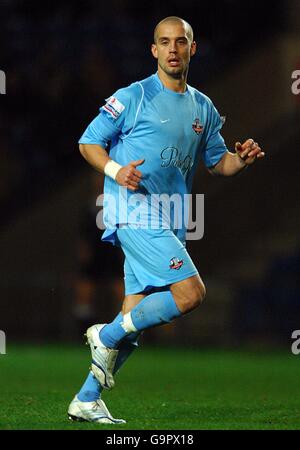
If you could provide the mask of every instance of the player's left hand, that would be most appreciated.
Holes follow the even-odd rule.
[[[250,165],[254,163],[256,159],[260,159],[264,158],[265,154],[260,147],[256,141],[255,143],[253,139],[247,139],[242,145],[240,142],[236,142],[235,146],[235,150],[238,155],[243,161],[246,165]]]

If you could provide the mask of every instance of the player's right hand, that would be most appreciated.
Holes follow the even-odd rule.
[[[137,171],[136,167],[143,164],[145,160],[141,159],[136,161],[131,161],[128,165],[124,166],[118,171],[115,179],[118,184],[122,186],[124,186],[128,189],[132,191],[137,191],[139,188],[139,184],[141,181],[142,177],[142,173],[138,170]]]

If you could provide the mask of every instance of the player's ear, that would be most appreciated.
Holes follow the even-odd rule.
[[[153,57],[157,59],[157,57],[158,59],[157,48],[155,44],[152,44],[151,49],[152,55],[155,56]]]
[[[190,56],[194,56],[194,53],[195,55],[197,49],[197,45],[195,41],[193,41],[191,45]]]

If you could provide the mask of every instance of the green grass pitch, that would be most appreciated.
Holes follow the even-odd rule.
[[[43,347],[27,346],[9,346],[6,355],[0,355],[1,406],[0,411],[0,429],[50,429],[54,430],[71,429],[147,430],[240,429],[300,429],[300,356],[292,355],[288,349],[282,353],[275,353],[174,349],[158,349],[140,348],[131,357],[116,377],[116,387],[112,391],[104,393],[103,398],[115,417],[127,419],[127,425],[105,425],[69,422],[66,412],[69,403],[79,388],[87,373],[89,362],[89,348],[82,345],[74,346],[56,346],[48,345]]]

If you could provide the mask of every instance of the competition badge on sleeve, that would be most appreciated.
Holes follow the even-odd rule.
[[[104,104],[103,109],[113,117],[113,119],[117,119],[122,112],[125,108],[125,107],[118,99],[114,97],[110,97],[107,101],[105,105]]]

